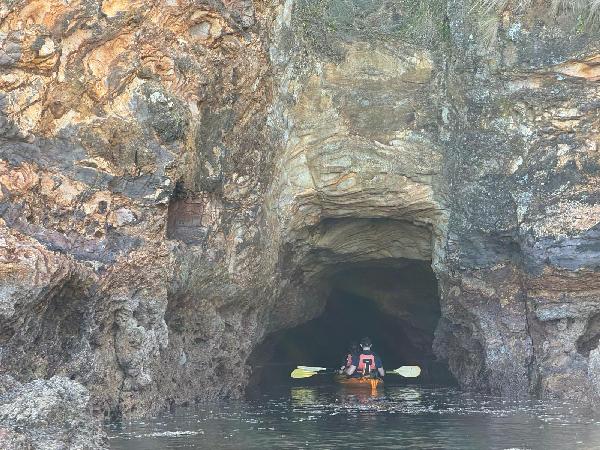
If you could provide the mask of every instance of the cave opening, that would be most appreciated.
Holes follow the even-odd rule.
[[[323,312],[317,317],[296,327],[276,332],[267,337],[254,351],[250,359],[253,370],[248,392],[252,394],[274,386],[294,383],[307,384],[323,382],[317,376],[307,380],[290,380],[289,373],[298,365],[341,367],[350,342],[358,342],[363,336],[369,336],[374,343],[374,351],[380,355],[386,368],[391,369],[406,365],[419,365],[423,371],[418,380],[402,379],[398,377],[388,377],[388,381],[395,384],[414,383],[444,385],[454,385],[455,381],[444,362],[438,361],[432,349],[435,331],[440,315],[440,306],[437,281],[428,261],[397,259],[391,261],[378,261],[374,263],[342,265],[336,268],[325,280],[328,296]]]

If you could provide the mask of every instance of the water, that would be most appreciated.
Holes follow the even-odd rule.
[[[161,415],[153,419],[107,425],[111,449],[138,450],[200,448],[219,449],[366,448],[375,449],[398,448],[419,449],[600,449],[600,415],[576,404],[552,401],[515,401],[461,392],[455,389],[389,386],[378,394],[329,386],[301,386],[281,388],[246,401],[228,401],[178,409],[173,413]]]

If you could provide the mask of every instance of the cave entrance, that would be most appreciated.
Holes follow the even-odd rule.
[[[424,369],[418,383],[449,385],[455,383],[445,363],[437,361],[432,349],[435,329],[440,316],[440,308],[437,281],[428,262],[413,260],[397,260],[390,264],[385,262],[368,265],[355,265],[341,268],[327,278],[329,296],[323,312],[319,317],[293,328],[274,333],[256,348],[250,360],[253,366],[253,376],[250,383],[251,392],[270,386],[290,383],[289,372],[299,364],[333,367],[341,365],[349,342],[358,342],[362,336],[369,336],[374,344],[374,349],[382,358],[386,368],[417,364]],[[411,381],[393,377],[390,382],[406,383]],[[315,377],[309,382],[319,382]]]

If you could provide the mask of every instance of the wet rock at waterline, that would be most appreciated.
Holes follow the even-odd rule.
[[[49,380],[37,380],[23,385],[3,375],[0,379],[0,447],[4,449],[97,449],[108,448],[106,436],[100,424],[92,414],[92,407],[87,389],[78,383],[63,377],[54,377]]]
[[[504,1],[502,10],[481,11],[468,0],[417,2],[405,0],[373,1],[311,0],[206,2],[187,0],[139,2],[85,0],[74,3],[16,0],[0,5],[0,228],[0,372],[23,382],[65,375],[86,386],[97,409],[113,414],[142,415],[171,405],[242,394],[251,375],[250,354],[272,334],[318,317],[336,280],[381,268],[389,273],[417,263],[431,265],[440,290],[435,336],[423,337],[464,388],[508,395],[560,396],[596,401],[599,396],[600,276],[600,195],[598,29],[586,10],[555,9],[541,2],[527,6]],[[389,290],[368,283],[346,287],[410,326],[430,330],[431,316],[412,320]]]

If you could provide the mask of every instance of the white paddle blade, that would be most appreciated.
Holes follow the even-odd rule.
[[[421,372],[421,368],[418,366],[403,366],[393,371],[395,373],[401,376],[408,378],[414,378],[419,376]]]
[[[327,368],[319,367],[301,366],[297,366],[298,369],[302,369],[303,370],[317,372],[327,370]]]

